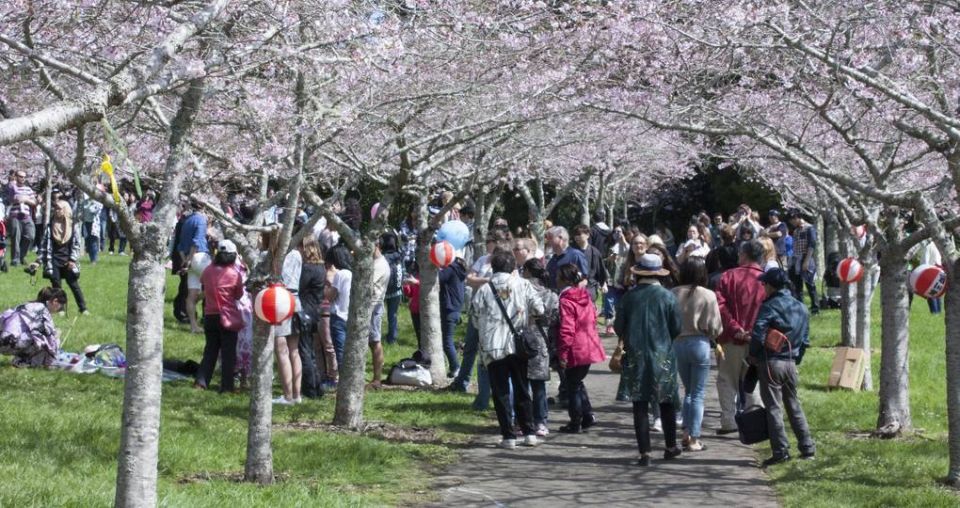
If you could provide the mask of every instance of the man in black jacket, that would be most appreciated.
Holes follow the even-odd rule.
[[[809,314],[804,305],[792,296],[789,278],[786,272],[775,267],[760,276],[767,296],[760,308],[752,332],[749,346],[751,359],[757,364],[760,384],[760,394],[767,411],[767,423],[773,456],[763,462],[763,467],[779,464],[791,458],[788,452],[789,444],[784,426],[782,413],[785,408],[796,437],[802,459],[814,459],[815,448],[806,419],[797,395],[797,388],[799,383],[796,365],[800,363],[806,349],[809,345]],[[769,348],[779,333],[787,338],[774,349]]]
[[[607,280],[607,274],[603,262],[603,256],[600,250],[589,243],[590,236],[591,232],[589,227],[581,224],[573,227],[573,243],[572,247],[583,252],[587,262],[588,273],[583,274],[587,281],[587,286],[594,302],[599,291],[605,291]]]

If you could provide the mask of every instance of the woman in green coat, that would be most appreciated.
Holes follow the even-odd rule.
[[[675,410],[679,405],[676,359],[672,347],[672,341],[681,331],[681,317],[675,297],[671,292],[660,285],[657,278],[669,274],[663,267],[660,256],[645,253],[631,270],[636,278],[636,285],[622,297],[616,312],[615,331],[623,341],[626,359],[621,375],[621,384],[625,386],[633,403],[634,425],[640,453],[639,466],[649,466],[651,450],[648,409],[651,402],[657,403],[660,409],[666,447],[664,459],[669,460],[682,454],[676,443],[676,429]]]

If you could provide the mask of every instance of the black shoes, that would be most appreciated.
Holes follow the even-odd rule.
[[[671,460],[682,455],[682,451],[679,447],[675,447],[671,449],[666,449],[664,452],[664,460]]]
[[[719,435],[725,435],[734,433],[738,432],[738,428],[726,429],[722,429],[722,428],[716,430],[716,434]]]
[[[801,460],[814,460],[815,458],[815,452],[808,452],[806,453],[802,453],[800,457]]]
[[[651,463],[651,459],[649,455],[641,455],[640,459],[638,460],[637,465],[643,467],[649,467]]]
[[[582,418],[581,425],[582,429],[587,429],[596,425],[598,421],[594,414],[588,414]]]
[[[775,465],[787,462],[791,459],[790,454],[786,454],[782,455],[775,455],[767,459],[762,462],[761,467],[764,468]]]
[[[560,433],[573,434],[578,434],[584,432],[584,428],[581,426],[575,425],[572,423],[560,427],[558,430]]]

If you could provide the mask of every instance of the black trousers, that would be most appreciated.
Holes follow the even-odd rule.
[[[303,396],[310,398],[321,398],[324,394],[320,384],[321,380],[320,375],[318,371],[314,346],[314,337],[316,334],[316,326],[308,326],[300,330],[300,338],[298,348],[302,366],[301,371],[301,389]],[[298,324],[295,320],[294,325]]]
[[[52,268],[51,286],[55,288],[62,288],[61,279],[66,282],[72,293],[76,302],[79,312],[83,312],[87,310],[84,296],[78,282],[79,274],[76,273],[67,266],[57,266],[54,264]]]
[[[196,382],[205,387],[209,386],[218,357],[221,359],[221,383],[220,392],[229,392],[234,390],[234,373],[235,373],[238,332],[224,329],[220,324],[220,317],[218,313],[213,315],[205,315],[203,321],[206,340],[200,367],[196,375]]]
[[[565,380],[569,398],[568,412],[571,424],[579,427],[584,417],[593,413],[592,406],[590,402],[586,388],[583,381],[588,373],[591,365],[584,365],[565,369]]]
[[[509,410],[511,382],[513,390],[514,408],[517,422],[526,436],[534,433],[532,414],[532,400],[528,388],[528,382],[526,374],[527,364],[515,355],[511,355],[504,359],[492,362],[487,366],[495,409],[502,437],[506,439],[515,439]]]
[[[186,311],[186,299],[188,291],[187,282],[188,274],[179,274],[180,279],[177,292],[173,302],[173,314],[176,319],[181,322],[185,322],[188,318]],[[178,273],[184,262],[183,256],[178,252],[174,252],[172,256],[172,269],[174,273]]]
[[[647,401],[633,401],[634,426],[640,454],[648,454],[652,450],[650,440],[650,428],[648,410],[650,403]],[[671,403],[660,403],[659,406],[666,448],[671,449],[676,447],[676,428],[675,409]]]

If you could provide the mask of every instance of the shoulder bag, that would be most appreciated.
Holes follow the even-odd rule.
[[[538,350],[538,342],[532,331],[526,328],[522,329],[518,331],[514,326],[506,308],[503,302],[500,298],[496,288],[490,280],[488,284],[500,310],[510,329],[514,342],[516,356],[523,360],[528,360],[536,355]]]

